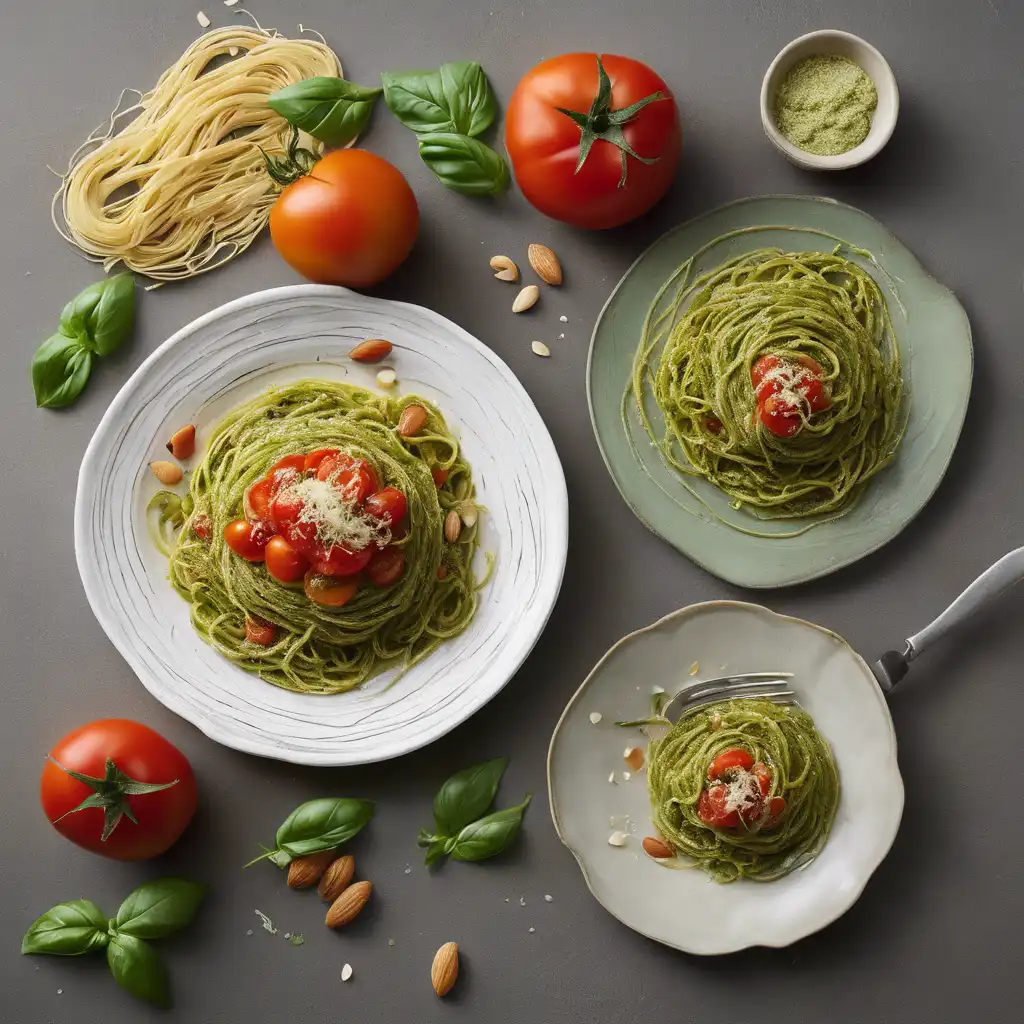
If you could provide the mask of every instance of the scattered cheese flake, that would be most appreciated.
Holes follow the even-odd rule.
[[[520,897],[520,906],[525,907],[526,905],[525,897]]]
[[[509,903],[510,901],[508,897],[505,897],[504,900],[505,903]]]
[[[411,874],[412,868],[411,870],[411,866],[407,866],[404,871],[405,874]]]
[[[343,967],[341,973],[341,978],[343,982],[349,981],[353,975],[353,967],[347,963]]]
[[[608,844],[617,847],[621,847],[627,844],[628,838],[627,833],[620,831],[613,831],[608,839]]]
[[[699,672],[700,668],[699,662],[695,661],[691,666],[689,670],[689,676],[695,676]]]
[[[545,901],[549,903],[553,902],[553,897],[549,894],[545,894],[544,899]]]
[[[273,922],[267,915],[263,914],[260,910],[256,909],[255,912],[261,919],[263,928],[271,934],[277,934],[277,929],[273,926]]]
[[[249,936],[253,935],[254,933],[252,929],[249,929],[246,931],[246,935]]]
[[[601,713],[597,712],[591,712],[589,716],[590,722],[595,725],[600,723],[603,717]]]
[[[664,687],[656,685],[652,689],[652,695],[664,694],[666,692]]]
[[[287,932],[283,935],[284,939],[289,940],[291,937],[291,933]]]
[[[225,6],[231,7],[236,5],[240,0],[223,0]]]
[[[392,948],[395,944],[395,940],[393,938],[389,938],[388,941],[388,946]]]
[[[530,927],[528,931],[532,934],[536,932],[535,931],[536,929],[534,927]]]
[[[389,388],[394,386],[397,380],[397,376],[396,371],[392,368],[384,368],[377,373],[376,378],[378,384],[382,387]]]
[[[630,771],[623,771],[622,774],[623,780],[627,782],[632,778]]]
[[[541,341],[536,341],[531,342],[531,348],[535,354],[541,357],[549,357],[551,353],[549,347]]]
[[[565,323],[569,322],[567,316],[563,315],[562,314],[559,318],[560,322]]]
[[[63,993],[63,989],[61,988],[59,988],[56,990],[58,995],[60,995]]]
[[[608,782],[614,784],[615,782],[615,772],[613,771],[609,774],[608,781]]]
[[[203,29],[210,27],[211,22],[208,16],[201,10],[197,12],[196,18],[199,24]]]
[[[355,503],[354,497],[340,491],[334,479],[322,480],[310,478],[296,481],[288,486],[282,493],[295,495],[304,505],[296,522],[313,524],[316,528],[318,541],[326,547],[341,545],[352,551],[361,551],[373,544],[382,549],[391,541],[387,523],[365,514]],[[352,476],[352,488],[358,488],[362,482],[358,476]],[[338,474],[344,473],[344,467],[339,467]]]

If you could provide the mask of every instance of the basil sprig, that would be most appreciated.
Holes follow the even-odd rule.
[[[163,938],[181,930],[191,922],[205,894],[206,886],[178,878],[168,877],[147,882],[135,889],[122,903],[115,917],[108,920],[96,904],[88,900],[76,900],[58,904],[38,918],[22,938],[21,953],[77,956],[105,949],[108,964],[116,981],[132,995],[161,1007],[170,1007],[171,999],[167,970],[158,954],[146,940]]]
[[[353,141],[365,128],[377,98],[383,91],[381,87],[366,87],[335,77],[317,76],[288,86],[272,94],[267,101],[268,105],[291,124],[328,145],[344,146]]]
[[[435,832],[420,829],[418,845],[426,848],[425,863],[431,865],[446,856],[463,861],[480,861],[499,854],[509,847],[520,830],[523,816],[531,798],[528,794],[521,804],[488,814],[508,762],[506,757],[473,766],[457,773],[446,780],[435,797],[433,807]]]
[[[295,858],[337,848],[357,834],[373,818],[374,804],[370,801],[347,798],[322,798],[306,802],[295,809],[277,830],[274,849],[266,849],[262,855],[249,862],[250,865],[267,858],[279,868],[286,868]]]
[[[31,372],[37,407],[56,408],[67,406],[76,400],[88,381],[95,356],[108,356],[123,343],[133,330],[135,296],[133,279],[129,273],[121,273],[88,286],[65,306],[61,315],[59,329],[37,349],[32,361]]]
[[[381,74],[385,103],[402,123],[420,136],[419,147],[420,156],[445,186],[468,195],[493,195],[505,190],[511,178],[503,156],[475,138],[491,126],[496,115],[496,102],[486,76],[478,62],[448,62],[435,71],[392,72]]]

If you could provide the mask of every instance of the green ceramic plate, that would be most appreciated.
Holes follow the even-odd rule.
[[[881,224],[861,211],[825,198],[770,196],[741,200],[709,212],[665,234],[636,261],[611,294],[595,326],[588,360],[588,396],[593,425],[604,460],[623,497],[645,525],[713,574],[743,587],[762,588],[790,585],[828,574],[869,554],[896,536],[926,504],[944,475],[959,436],[971,391],[973,352],[969,319],[955,296],[926,273],[913,254]],[[829,233],[873,253],[884,274],[860,257],[843,252],[864,265],[885,292],[903,360],[905,381],[910,398],[907,430],[893,464],[874,479],[854,509],[839,520],[821,523],[799,537],[752,537],[726,525],[731,522],[771,533],[792,530],[793,522],[761,521],[746,511],[732,509],[726,496],[706,480],[687,478],[699,498],[687,491],[677,474],[667,467],[634,416],[629,417],[629,436],[621,423],[621,402],[645,316],[661,285],[692,254],[718,237],[737,229],[763,226],[763,230],[713,245],[694,268],[701,273],[742,252],[764,246],[819,251],[829,243],[814,231]]]

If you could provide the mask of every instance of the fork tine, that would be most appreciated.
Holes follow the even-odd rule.
[[[681,689],[670,698],[662,710],[662,714],[675,721],[683,714],[698,707],[728,699],[766,699],[783,705],[796,705],[795,694],[788,681],[794,677],[792,672],[751,672],[694,682]]]
[[[696,709],[721,702],[723,695],[717,694],[712,696],[702,697],[665,708],[663,713],[673,721],[677,721],[684,714]],[[730,695],[727,699],[764,699],[783,706],[798,706],[798,702],[794,699],[795,695],[793,691],[783,691],[778,693],[751,693]]]
[[[759,691],[769,692],[781,688],[785,688],[790,685],[786,679],[776,676],[758,680],[752,680],[734,681],[726,679],[717,679],[696,683],[683,688],[674,695],[674,699],[680,699],[687,700],[708,694],[729,692],[736,693]]]

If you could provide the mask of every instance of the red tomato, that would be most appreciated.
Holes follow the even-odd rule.
[[[388,487],[374,493],[367,498],[364,505],[365,512],[376,518],[386,520],[390,524],[398,524],[405,518],[407,511],[407,501],[405,495],[396,488]]]
[[[754,764],[751,770],[752,774],[757,778],[760,790],[762,796],[767,796],[771,788],[772,776],[771,770],[761,762]]]
[[[315,164],[310,173],[287,186],[278,197],[269,217],[272,240],[280,254],[291,267],[312,281],[362,288],[372,287],[391,274],[409,255],[418,234],[419,214],[415,196],[402,174],[384,159],[362,149],[341,149],[330,152]]]
[[[274,489],[272,481],[268,478],[264,478],[251,486],[247,491],[244,498],[243,505],[246,519],[255,523],[271,523],[271,503]]]
[[[209,516],[205,514],[200,514],[195,517],[192,522],[192,530],[198,538],[208,544],[212,536],[212,522]]]
[[[798,413],[792,410],[791,406],[774,397],[768,397],[759,406],[758,412],[761,422],[775,435],[786,438],[794,436],[802,428],[802,421]]]
[[[781,368],[789,368],[791,380],[799,374],[794,385],[807,403],[806,409],[812,414],[829,408],[831,402],[821,365],[812,357],[801,353],[789,360],[770,354],[760,357],[752,367],[751,374],[752,383],[759,403],[759,416],[767,428],[779,436],[788,437],[794,435],[802,426],[799,409],[794,406],[792,398],[783,401],[779,396],[786,388],[786,383],[775,374],[773,380],[768,377]]]
[[[449,470],[439,467],[434,467],[431,472],[434,483],[437,488],[442,488],[447,481],[449,474]]]
[[[764,827],[769,828],[774,827],[785,810],[786,802],[782,796],[776,796],[770,801],[768,811],[768,817]]]
[[[401,576],[404,570],[405,560],[404,548],[389,546],[381,550],[375,552],[366,567],[366,575],[377,587],[385,587],[394,584]]]
[[[769,373],[782,365],[781,359],[774,355],[769,354],[760,357],[752,366],[751,374],[752,382],[756,395],[758,399],[762,398],[762,385],[766,377]]]
[[[308,472],[316,472],[324,459],[329,456],[334,456],[339,454],[339,450],[334,448],[322,448],[309,453],[305,456],[303,469]]]
[[[273,536],[265,548],[265,559],[268,573],[276,580],[283,583],[289,583],[294,582],[302,578],[309,567],[308,561],[298,549],[282,536]]]
[[[325,457],[321,463],[317,472],[317,479],[331,482],[334,487],[344,495],[346,499],[357,505],[361,505],[369,495],[377,490],[379,486],[374,469],[366,462],[342,452],[335,456]]]
[[[698,815],[703,822],[711,827],[724,829],[738,827],[740,823],[739,811],[725,809],[725,805],[728,788],[723,784],[719,783],[703,790],[698,803]]]
[[[376,548],[371,545],[364,549],[353,552],[341,545],[336,544],[329,547],[316,543],[309,547],[308,556],[314,570],[324,576],[348,577],[359,573],[369,562]]]
[[[513,93],[506,112],[505,140],[518,185],[528,200],[544,214],[579,227],[598,229],[622,225],[648,211],[667,191],[675,175],[682,140],[675,99],[664,81],[649,67],[631,58],[607,54],[573,53],[543,61],[524,76]],[[644,100],[650,100],[618,127],[615,114]],[[599,94],[603,66],[611,91],[603,103]],[[634,154],[611,141],[617,133]],[[582,139],[595,137],[589,153],[583,148]],[[565,111],[571,111],[583,118],[586,129]]]
[[[260,562],[264,560],[265,549],[271,535],[263,525],[251,523],[244,519],[239,519],[231,522],[225,527],[224,538],[227,545],[233,552],[252,562]]]
[[[271,503],[270,510],[272,520],[280,535],[295,548],[304,553],[316,542],[317,532],[314,523],[298,522],[305,505],[299,496],[285,489],[275,497]]]
[[[748,771],[752,768],[754,763],[753,758],[749,752],[741,748],[734,748],[725,751],[716,756],[711,763],[708,770],[708,777],[713,780],[721,779],[728,773],[737,769],[742,769]]]
[[[246,640],[256,645],[268,647],[274,643],[277,635],[277,627],[271,623],[258,617],[246,617],[245,626]]]
[[[67,734],[52,750],[41,777],[41,799],[44,812],[60,833],[79,846],[117,860],[130,861],[145,860],[163,853],[176,842],[193,816],[197,802],[197,787],[191,765],[180,751],[152,729],[129,720],[110,719],[91,722]],[[126,794],[124,787],[134,781],[155,787],[150,792]],[[103,794],[103,804],[76,810],[86,800]],[[89,781],[74,779],[68,772],[75,772],[87,777]]]
[[[358,576],[342,578],[333,577],[310,570],[305,576],[305,592],[310,601],[319,605],[329,607],[340,607],[346,604],[354,595],[358,589],[360,581]]]
[[[298,478],[304,470],[305,456],[301,455],[291,455],[284,457],[274,464],[266,474],[266,478],[271,481],[273,494],[287,486]]]

